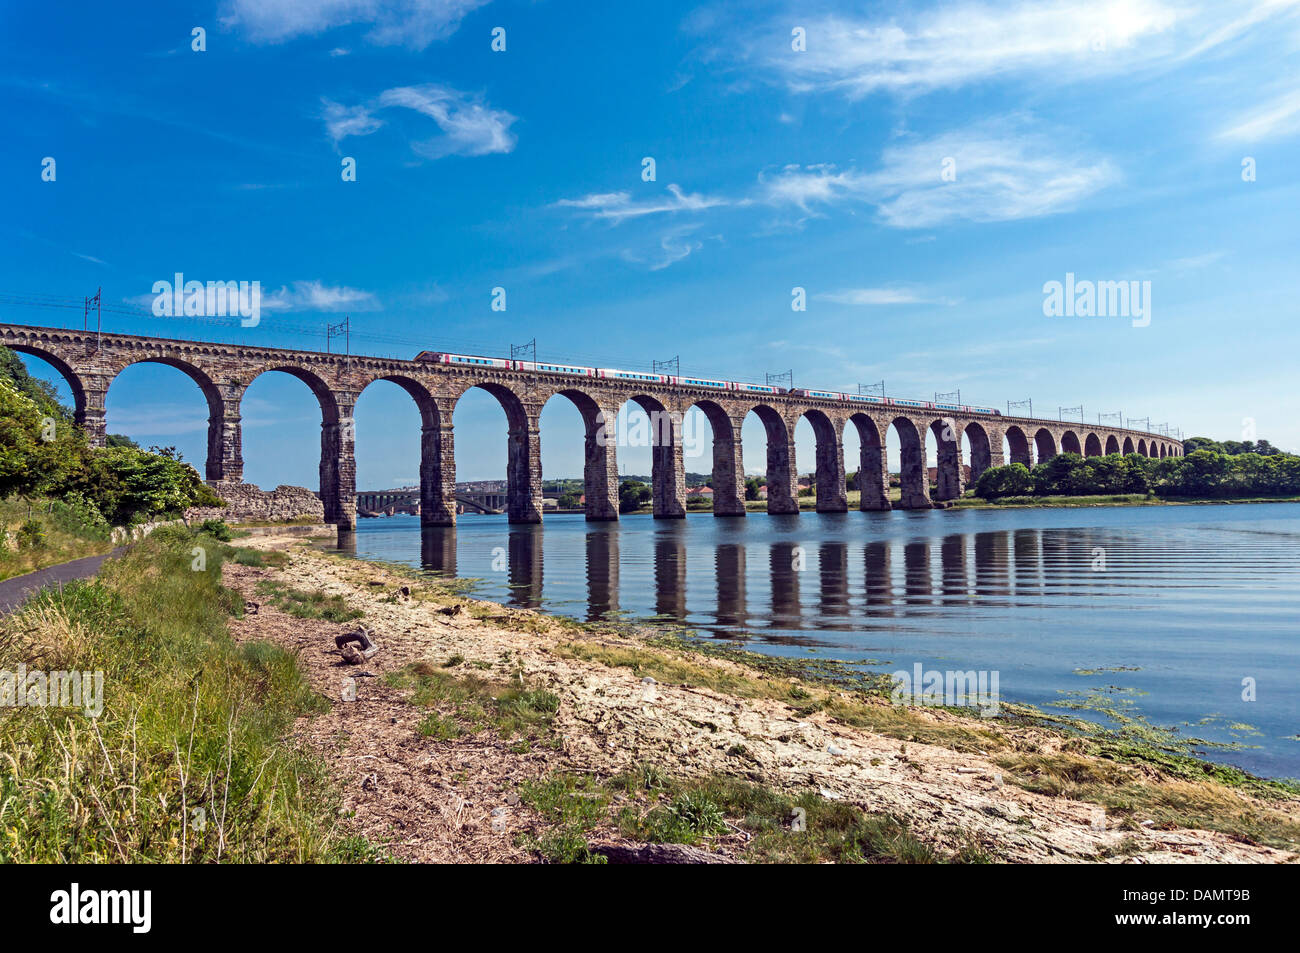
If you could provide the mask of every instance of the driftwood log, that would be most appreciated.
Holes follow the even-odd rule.
[[[655,844],[635,845],[613,844],[594,844],[589,847],[592,853],[604,855],[610,864],[731,864],[740,862],[731,857],[680,844]]]

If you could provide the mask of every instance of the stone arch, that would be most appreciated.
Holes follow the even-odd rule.
[[[239,399],[242,394],[242,388],[226,397],[207,370],[192,362],[173,356],[147,354],[123,362],[114,368],[105,381],[105,401],[114,381],[128,368],[140,364],[158,364],[179,370],[198,386],[208,408],[208,428],[205,464],[205,480],[210,483],[242,480],[243,468]]]
[[[342,530],[355,527],[355,488],[354,435],[352,412],[355,395],[349,400],[334,392],[324,380],[312,371],[299,365],[272,363],[259,368],[238,386],[240,398],[257,379],[270,372],[286,373],[304,382],[318,401],[322,415],[321,456],[319,468],[319,490],[324,510],[324,522],[337,524]]]
[[[1051,431],[1043,427],[1037,430],[1034,436],[1037,463],[1042,463],[1054,457],[1058,453],[1055,438]]]
[[[1160,458],[1166,457],[1167,453],[1167,448],[1165,444],[1161,443],[1158,449],[1158,454]]]
[[[54,350],[29,344],[15,342],[5,345],[12,351],[36,357],[53,367],[66,382],[72,394],[74,403],[74,420],[80,426],[86,429],[87,395],[87,387],[80,374]],[[97,442],[92,439],[92,445],[103,445],[104,433],[99,433]],[[99,409],[102,415],[102,394]]]
[[[919,427],[909,418],[900,416],[893,419],[890,424],[898,435],[901,449],[900,460],[900,494],[899,508],[906,509],[929,508],[931,504],[926,463],[925,436],[925,426]]]
[[[1148,451],[1148,447],[1145,439],[1140,438],[1137,447],[1137,452],[1143,456],[1149,456]]]
[[[1084,443],[1084,455],[1089,457],[1102,455],[1102,444],[1098,434],[1089,432],[1086,436]]]
[[[1013,463],[1019,463],[1030,468],[1033,464],[1031,447],[1029,438],[1019,426],[1013,425],[1006,428],[1005,435],[1010,458],[1008,462]]]
[[[932,420],[929,427],[936,441],[936,484],[933,499],[939,501],[947,501],[959,498],[963,492],[961,449],[961,441],[962,431],[951,417]]]
[[[970,463],[970,483],[973,485],[985,471],[994,465],[994,450],[990,436],[982,424],[977,421],[971,421],[964,427],[964,435],[969,445]],[[998,449],[1000,457],[1001,445]]]
[[[454,526],[456,513],[454,448],[451,425],[451,414],[442,408],[424,383],[412,377],[395,373],[378,375],[362,385],[356,396],[357,401],[370,385],[381,380],[396,384],[412,398],[420,415],[421,427],[419,475],[420,479],[420,517],[422,526]]]
[[[1125,436],[1123,443],[1122,450],[1123,454],[1126,455],[1134,453],[1135,449],[1133,438],[1130,436]]]
[[[259,368],[243,380],[240,391],[246,391],[259,378],[268,373],[275,372],[282,372],[294,377],[306,384],[319,403],[323,423],[337,426],[343,416],[350,416],[351,407],[342,405],[334,391],[322,378],[312,371],[300,366],[288,364],[270,364]]]
[[[795,466],[793,448],[793,437],[784,417],[769,404],[758,404],[749,408],[746,414],[754,413],[765,428],[767,447],[766,455],[767,509],[768,514],[789,514],[798,512],[798,503],[795,494]]]
[[[1120,447],[1118,439],[1113,433],[1107,436],[1105,444],[1105,455],[1115,455],[1120,453]]]
[[[847,512],[846,480],[842,445],[839,429],[825,412],[816,408],[810,408],[803,411],[801,417],[808,420],[813,429],[816,442],[816,468],[815,472],[816,508],[817,512]]]
[[[1062,435],[1060,445],[1060,452],[1065,453],[1071,453],[1083,456],[1083,449],[1080,440],[1077,434],[1071,430],[1067,430]]]
[[[860,443],[860,459],[857,479],[860,496],[859,509],[863,511],[891,510],[888,491],[888,473],[883,439],[876,422],[866,414],[860,412],[852,415],[848,420],[856,427]]]
[[[583,481],[585,518],[590,521],[618,520],[619,488],[616,449],[617,445],[616,428],[617,411],[602,406],[598,400],[586,391],[575,387],[564,387],[554,391],[545,403],[558,396],[564,398],[576,408],[583,422],[584,440],[584,458]]]
[[[699,410],[708,422],[712,431],[713,462],[712,467],[713,510],[714,516],[746,516],[743,466],[740,457],[741,443],[738,424],[723,407],[713,400],[702,398],[695,401],[691,406]]]
[[[506,476],[508,521],[512,523],[536,523],[542,520],[540,446],[536,417],[525,407],[521,398],[510,388],[496,381],[479,380],[466,383],[455,396],[450,408],[453,415],[456,403],[472,388],[480,388],[495,397],[506,415],[508,431]]]

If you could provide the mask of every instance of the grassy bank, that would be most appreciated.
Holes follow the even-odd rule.
[[[75,707],[7,707],[0,711],[0,861],[12,862],[263,862],[328,860],[352,851],[351,844],[335,835],[328,790],[318,764],[282,740],[296,716],[321,709],[323,701],[306,687],[294,656],[270,644],[235,645],[227,633],[227,621],[242,610],[242,599],[221,585],[221,566],[235,551],[214,538],[164,529],[105,565],[98,579],[40,593],[21,612],[0,622],[0,669],[103,672],[102,713],[96,718]]]
[[[31,572],[66,561],[108,552],[111,547],[108,527],[88,520],[83,512],[65,503],[48,501],[28,502],[18,499],[0,500],[0,530],[3,542],[0,546],[0,580]]]

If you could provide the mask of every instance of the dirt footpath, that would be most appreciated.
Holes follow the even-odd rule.
[[[1018,862],[1271,862],[1295,860],[1295,855],[1214,832],[1120,823],[1086,801],[1034,793],[1006,781],[992,754],[909,741],[855,727],[836,715],[836,705],[882,706],[881,717],[894,715],[887,702],[761,672],[711,655],[661,650],[690,677],[649,681],[616,660],[619,652],[645,651],[636,638],[584,629],[546,616],[451,595],[378,566],[314,552],[288,537],[257,537],[239,545],[286,553],[290,561],[280,569],[226,565],[226,583],[261,604],[257,613],[231,623],[237,640],[267,640],[297,652],[311,684],[332,702],[330,712],[300,720],[294,735],[322,752],[344,796],[348,825],[400,858],[414,861],[527,862],[534,858],[518,835],[540,832],[545,821],[518,800],[519,783],[563,770],[605,777],[648,764],[677,776],[736,775],[787,792],[817,791],[823,797],[903,819],[914,834],[945,853],[975,842],[995,860]],[[385,677],[420,662],[446,669],[448,663],[486,677],[544,688],[559,697],[554,745],[522,746],[487,730],[442,741],[418,730],[428,711]],[[1004,727],[943,711],[909,709],[920,728],[953,729],[999,739],[1000,752],[1044,752],[1059,747],[1062,738],[1038,728]],[[268,580],[298,590],[336,595],[364,616],[353,624],[295,618],[271,606],[256,584]],[[335,648],[334,637],[362,624],[370,629],[382,651],[362,666],[346,665]],[[782,696],[808,697],[831,692],[833,702],[814,712]],[[743,856],[743,839],[724,839],[714,847]],[[735,684],[736,692],[716,690],[711,684]]]

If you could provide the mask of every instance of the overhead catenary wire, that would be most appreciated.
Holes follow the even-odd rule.
[[[383,354],[372,353],[365,356],[408,360],[421,350],[443,350],[488,356],[506,351],[500,342],[438,335],[422,339],[357,327],[354,321],[348,320],[350,340],[395,349]],[[254,340],[253,328],[244,325],[240,316],[155,315],[151,309],[126,302],[116,304],[101,300],[100,309],[104,314],[124,316],[141,322],[153,322],[171,327],[177,324],[203,328],[202,339],[209,340],[226,332],[233,332],[242,340],[213,342],[257,346],[286,347],[282,344],[271,345]],[[84,319],[85,299],[39,292],[0,292],[0,306],[71,312],[63,324],[79,325],[71,316]],[[317,350],[323,329],[318,322],[296,321],[271,312],[263,327],[279,334],[297,336],[307,342],[289,346]],[[608,367],[657,372],[656,363],[603,354],[568,352],[564,360],[591,366]],[[766,374],[763,379],[731,375],[730,379],[746,383],[771,383],[773,378],[787,380],[793,388],[793,372],[787,371],[779,374]],[[140,330],[121,330],[117,333],[141,334]],[[883,395],[883,380],[879,386]]]

